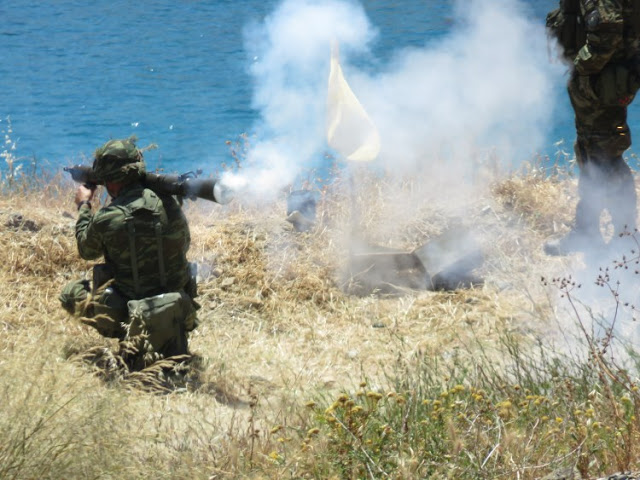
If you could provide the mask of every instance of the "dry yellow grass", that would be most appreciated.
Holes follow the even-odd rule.
[[[552,233],[566,231],[575,205],[575,181],[548,178],[533,170],[510,177],[492,179],[491,188],[477,188],[453,202],[419,187],[419,180],[395,182],[382,178],[366,177],[357,186],[358,236],[372,243],[409,251],[458,222],[473,229],[482,237],[486,260],[481,270],[485,285],[451,292],[407,291],[403,295],[358,297],[344,293],[345,271],[353,215],[347,188],[339,184],[326,192],[319,206],[317,227],[309,233],[296,233],[285,220],[283,200],[267,206],[213,205],[200,201],[186,206],[193,237],[190,259],[200,263],[200,325],[190,338],[191,351],[198,357],[198,377],[187,390],[156,396],[119,381],[103,382],[77,355],[92,348],[114,346],[61,310],[56,296],[67,281],[87,274],[92,264],[78,258],[73,233],[75,214],[71,189],[32,190],[0,197],[0,401],[4,407],[0,430],[9,443],[27,437],[23,451],[0,451],[1,478],[138,478],[142,471],[152,478],[289,478],[290,465],[278,466],[269,455],[276,441],[270,430],[278,425],[301,429],[308,416],[304,403],[354,389],[365,379],[370,389],[383,389],[399,362],[409,368],[424,355],[445,360],[455,351],[470,353],[479,341],[489,350],[505,330],[525,339],[531,332],[549,329],[550,295],[539,279],[563,273],[572,260],[544,257],[541,243]]]

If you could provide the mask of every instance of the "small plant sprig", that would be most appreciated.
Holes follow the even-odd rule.
[[[569,277],[554,278],[549,281],[542,279],[543,285],[554,285],[571,306],[574,317],[588,349],[588,356],[599,381],[598,387],[604,395],[605,404],[603,410],[608,413],[605,423],[609,429],[614,429],[616,435],[608,437],[608,446],[615,455],[615,462],[620,470],[629,470],[638,458],[639,453],[633,447],[640,437],[640,424],[638,420],[640,411],[640,395],[637,383],[628,370],[619,364],[611,347],[616,337],[616,325],[620,320],[620,314],[623,308],[628,309],[635,315],[636,307],[630,302],[621,300],[622,283],[611,275],[613,271],[628,271],[632,268],[636,276],[640,273],[638,266],[640,262],[639,246],[636,232],[623,232],[620,237],[629,237],[635,245],[630,252],[613,261],[613,267],[601,267],[594,284],[607,290],[613,302],[613,309],[601,335],[596,335],[593,327],[589,328],[578,307],[579,301],[574,292],[582,286]],[[593,311],[587,307],[593,325],[596,321]],[[588,470],[587,466],[582,465],[583,470]],[[628,352],[633,359],[633,352]],[[636,320],[634,315],[631,320]]]
[[[4,120],[5,126],[1,124],[4,122],[0,118],[0,130],[3,140],[0,149],[0,158],[4,159],[7,168],[0,167],[0,188],[7,191],[12,194],[20,193],[25,194],[32,190],[39,190],[48,189],[55,192],[55,188],[51,184],[51,176],[43,172],[38,172],[38,162],[35,155],[29,160],[25,157],[18,157],[16,153],[18,142],[14,138],[14,132],[10,117],[8,115]],[[25,172],[24,167],[26,161],[29,170]]]
[[[16,157],[15,153],[17,146],[17,142],[12,139],[13,131],[10,117],[8,115],[5,120],[6,124],[2,131],[3,137],[3,144],[2,151],[0,151],[0,157],[3,158],[7,166],[6,181],[10,187],[13,185],[17,177],[20,173],[22,166],[23,165],[17,164],[19,159]],[[0,118],[0,123],[3,121]]]

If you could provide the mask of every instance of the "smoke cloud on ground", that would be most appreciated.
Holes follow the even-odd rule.
[[[375,25],[371,24],[362,5],[344,0],[331,0],[320,4],[309,0],[285,0],[261,23],[248,26],[245,33],[247,51],[251,60],[250,71],[255,83],[253,105],[260,113],[260,124],[253,126],[256,136],[247,152],[242,173],[226,180],[236,187],[245,185],[256,195],[269,197],[292,182],[327,151],[325,125],[328,70],[331,44],[335,40],[340,45],[341,63],[348,82],[379,129],[382,147],[376,166],[402,174],[425,173],[442,170],[452,177],[468,176],[475,162],[490,149],[496,149],[500,158],[514,160],[529,157],[543,147],[563,69],[549,61],[543,23],[527,20],[531,13],[519,0],[462,1],[456,2],[455,17],[450,34],[439,42],[396,52],[388,65],[373,73],[355,67],[355,62],[371,59],[371,49],[378,35]]]

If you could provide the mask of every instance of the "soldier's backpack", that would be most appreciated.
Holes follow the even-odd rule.
[[[546,20],[547,33],[550,38],[555,40],[561,49],[561,58],[568,63],[572,63],[578,52],[586,42],[586,30],[580,10],[580,4],[579,0],[560,0],[558,8],[548,13]]]

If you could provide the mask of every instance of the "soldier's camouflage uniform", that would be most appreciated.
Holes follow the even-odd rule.
[[[72,282],[65,287],[60,297],[63,307],[70,312],[86,317],[107,318],[92,324],[102,335],[124,339],[127,333],[124,327],[131,321],[128,300],[137,300],[171,292],[181,292],[188,300],[190,309],[196,308],[196,304],[191,305],[195,285],[190,270],[186,255],[190,245],[190,233],[187,221],[177,200],[170,196],[160,196],[153,191],[144,187],[138,180],[123,186],[111,203],[93,214],[89,206],[80,206],[75,232],[79,254],[83,259],[92,260],[104,257],[105,265],[94,270],[94,281],[92,287],[84,280]],[[183,346],[177,351],[168,351],[167,355],[186,353],[186,336],[178,342]],[[105,280],[112,279],[101,287],[102,280],[96,278],[96,272],[101,273],[108,269]],[[196,326],[192,324],[185,326],[188,331]]]
[[[602,241],[599,228],[600,215],[605,208],[609,211],[616,234],[626,229],[632,231],[636,227],[637,201],[632,172],[622,156],[631,144],[631,136],[627,121],[627,108],[634,98],[640,84],[640,49],[639,0],[579,0],[579,21],[583,22],[586,40],[572,60],[573,68],[568,87],[568,93],[574,110],[577,138],[575,146],[576,158],[580,168],[579,189],[580,198],[577,207],[574,231],[584,235],[594,241]]]

